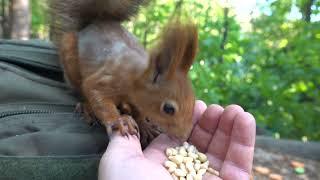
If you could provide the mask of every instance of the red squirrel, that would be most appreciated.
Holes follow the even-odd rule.
[[[109,134],[118,129],[122,135],[136,134],[143,132],[145,122],[149,120],[171,136],[185,140],[192,129],[192,117],[195,98],[191,83],[188,77],[189,70],[194,61],[198,45],[198,38],[197,29],[194,24],[175,21],[167,25],[159,38],[159,42],[147,53],[135,37],[124,28],[121,23],[133,16],[144,2],[143,0],[51,0],[52,24],[53,32],[60,56],[60,60],[67,80],[73,89],[81,94],[84,99],[85,112],[93,114],[105,127]],[[118,110],[121,104],[130,115],[123,114]]]

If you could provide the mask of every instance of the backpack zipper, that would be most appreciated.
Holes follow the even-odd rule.
[[[24,111],[18,111],[6,112],[0,113],[0,118],[3,118],[8,116],[12,116],[24,114],[45,114],[45,113],[47,114],[56,113],[52,111],[36,110],[26,110]]]
[[[50,114],[68,112],[74,112],[74,105],[54,104],[40,104],[36,103],[38,104],[16,104],[0,105],[0,118],[5,118],[5,117],[18,115],[25,114]]]

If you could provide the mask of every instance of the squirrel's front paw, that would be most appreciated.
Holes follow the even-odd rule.
[[[122,136],[135,135],[140,139],[139,130],[139,128],[137,124],[134,119],[130,116],[126,115],[123,115],[117,120],[107,124],[107,132],[109,136],[115,131],[119,131]]]

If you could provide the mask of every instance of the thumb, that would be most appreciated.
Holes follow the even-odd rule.
[[[129,159],[134,157],[139,158],[139,157],[143,157],[143,155],[141,147],[139,140],[136,136],[123,136],[118,133],[114,133],[110,138],[110,140],[107,149],[103,155],[100,161],[99,166],[99,174],[98,172],[99,179],[110,179],[110,177],[116,177],[117,173],[121,173],[120,169],[121,170],[124,162],[128,162]]]
[[[133,135],[123,136],[118,132],[111,135],[109,144],[108,145],[106,152],[103,154],[106,155],[116,157],[119,162],[119,159],[123,159],[123,160],[129,157],[136,156],[143,156],[141,145],[139,140],[137,136]]]
[[[129,158],[136,157],[143,157],[143,155],[139,139],[135,136],[131,135],[127,136],[123,136],[119,133],[115,133],[111,135],[109,143],[107,149],[103,155],[99,165],[104,167],[110,165],[115,167],[120,166],[124,162],[126,162]]]

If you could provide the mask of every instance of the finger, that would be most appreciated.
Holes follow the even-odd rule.
[[[167,135],[163,134],[161,134],[154,140],[151,143],[144,151],[144,154],[146,158],[154,162],[159,163],[163,163],[167,158],[165,154],[165,150],[170,147],[175,147],[179,145],[179,141],[171,139]]]
[[[224,108],[218,105],[214,104],[212,105],[210,105],[203,114],[201,119],[198,124],[204,130],[210,133],[211,133],[215,132],[216,128],[217,128],[220,117],[224,110]]]
[[[232,131],[231,140],[230,146],[227,152],[226,158],[223,164],[221,169],[220,174],[223,179],[236,179],[234,178],[243,179],[249,179],[250,177],[252,167],[254,151],[255,138],[256,130],[256,125],[254,117],[249,113],[243,112],[236,117]]]
[[[212,138],[208,147],[207,152],[208,158],[214,169],[220,170],[222,163],[225,158],[230,142],[230,140],[232,129],[234,122],[234,120],[238,114],[244,112],[244,111],[240,106],[236,105],[229,105],[231,106],[227,106],[221,116],[217,129],[214,134]]]
[[[194,145],[202,152],[206,152],[207,149],[211,139],[212,138],[212,134],[215,130],[219,121],[219,119],[223,111],[222,107],[218,105],[210,105],[204,112],[201,117],[199,121],[195,126],[191,134],[190,141],[193,145]]]
[[[196,124],[200,119],[204,111],[206,110],[207,106],[203,101],[199,100],[198,99],[195,103],[195,104],[192,120],[193,120],[193,124]]]

